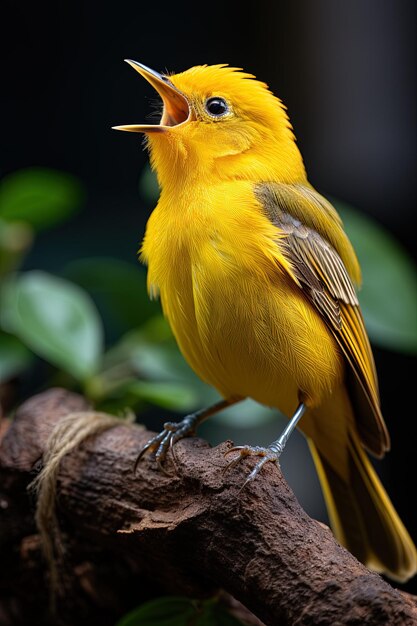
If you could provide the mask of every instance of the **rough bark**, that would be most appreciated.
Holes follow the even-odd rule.
[[[168,476],[158,471],[151,458],[145,457],[133,477],[132,468],[137,452],[152,434],[140,428],[122,424],[100,435],[89,439],[62,461],[59,475],[57,508],[66,551],[60,567],[61,583],[57,617],[53,623],[72,624],[95,623],[112,624],[117,616],[150,596],[158,588],[163,593],[184,593],[201,598],[220,588],[241,602],[267,625],[397,625],[417,624],[417,611],[414,599],[393,588],[378,575],[368,570],[335,541],[329,528],[307,517],[277,467],[266,467],[254,482],[241,490],[251,459],[223,475],[225,464],[224,452],[232,445],[229,441],[213,449],[198,437],[182,441],[175,445],[176,468],[170,458],[167,463]],[[31,399],[22,406],[4,436],[0,448],[0,548],[3,554],[0,578],[0,624],[21,624],[31,614],[31,623],[48,623],[45,568],[40,557],[39,541],[33,521],[34,501],[25,488],[36,473],[49,434],[59,419],[70,412],[87,409],[84,398],[63,390],[51,390]]]

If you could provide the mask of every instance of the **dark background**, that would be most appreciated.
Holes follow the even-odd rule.
[[[5,2],[2,6],[2,134],[1,173],[36,164],[68,171],[79,177],[87,188],[85,209],[71,222],[40,235],[26,265],[58,272],[67,261],[91,255],[107,255],[134,261],[150,208],[138,195],[138,179],[146,159],[137,136],[116,133],[109,128],[114,124],[143,122],[150,111],[151,90],[122,60],[130,57],[161,71],[181,71],[195,64],[227,62],[258,75],[286,102],[312,184],[322,192],[349,202],[381,222],[415,256],[416,153],[415,4],[412,0],[355,0],[348,2],[329,0],[273,2],[259,1],[245,10],[242,3],[160,3],[128,2],[109,3],[89,2],[29,3]],[[417,380],[416,359],[376,348],[383,410],[392,438],[392,451],[382,465],[385,485],[412,535],[417,539],[416,492],[416,416],[414,395]],[[412,582],[407,588],[417,590]]]

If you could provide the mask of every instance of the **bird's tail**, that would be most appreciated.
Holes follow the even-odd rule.
[[[397,581],[404,582],[417,572],[417,552],[413,542],[393,506],[361,444],[353,424],[347,431],[348,444],[346,453],[346,442],[341,451],[340,441],[333,441],[334,445],[329,445],[328,432],[321,440],[320,435],[308,440],[321,483],[332,528],[337,539],[362,562],[372,569],[384,574]],[[340,461],[341,455],[345,457],[342,465]]]

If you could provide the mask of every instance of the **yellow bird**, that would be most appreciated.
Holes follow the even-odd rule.
[[[366,455],[365,450],[380,458],[390,448],[389,436],[381,414],[376,371],[355,289],[361,279],[358,261],[335,208],[310,185],[285,109],[280,100],[252,75],[226,65],[198,66],[172,76],[162,75],[132,60],[126,61],[155,88],[164,102],[160,125],[131,125],[114,127],[121,130],[145,133],[151,164],[157,174],[161,190],[159,201],[148,222],[140,257],[148,266],[148,286],[151,297],[160,296],[163,308],[183,355],[200,378],[218,390],[223,400],[176,423],[166,422],[164,430],[147,444],[139,456],[151,449],[160,466],[170,444],[194,433],[197,425],[210,415],[247,397],[281,411],[291,419],[282,436],[266,448],[246,446],[234,448],[238,453],[231,465],[250,455],[260,457],[246,482],[253,479],[266,462],[276,463],[288,437],[298,422],[308,441],[320,478],[334,534],[355,556],[370,567],[402,582],[417,572],[417,551]]]

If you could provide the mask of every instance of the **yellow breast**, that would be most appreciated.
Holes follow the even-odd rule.
[[[164,313],[168,319],[181,351],[191,366],[201,378],[216,388],[225,397],[235,395],[251,397],[261,403],[279,408],[289,415],[298,403],[299,391],[313,404],[317,404],[338,384],[342,376],[341,359],[334,341],[318,314],[313,310],[289,275],[293,272],[278,248],[281,234],[265,217],[249,182],[239,181],[193,191],[193,195],[176,196],[175,204],[163,194],[148,223],[141,256],[148,265],[148,285],[151,294],[160,293]]]

